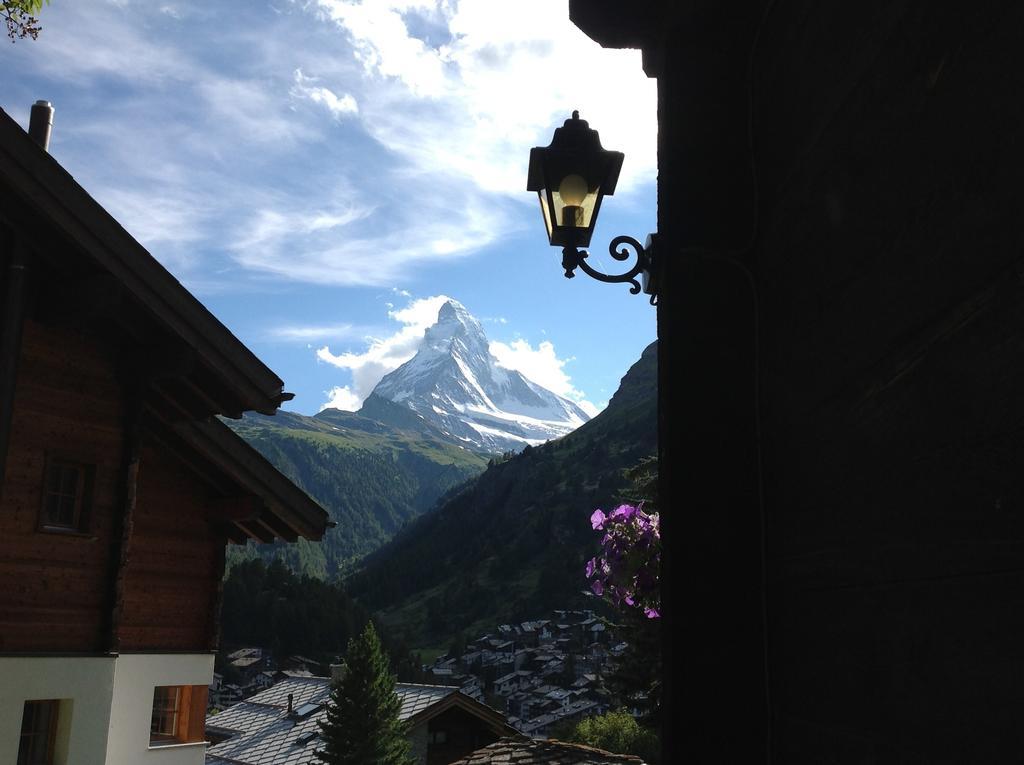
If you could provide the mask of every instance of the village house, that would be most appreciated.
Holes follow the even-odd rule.
[[[517,691],[530,687],[533,673],[526,671],[514,671],[496,679],[493,684],[494,693],[504,696],[508,696]]]
[[[131,236],[46,152],[50,112],[41,104],[33,108],[32,136],[0,111],[0,438],[0,681],[0,762],[199,765],[204,757],[204,723],[218,639],[221,587],[227,542],[320,540],[329,525],[328,514],[216,418],[252,410],[272,415],[288,397],[281,381]]]

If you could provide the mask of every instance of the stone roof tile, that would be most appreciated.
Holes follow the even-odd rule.
[[[643,761],[637,756],[616,754],[586,746],[553,740],[529,740],[506,738],[474,752],[450,765],[643,765]]]

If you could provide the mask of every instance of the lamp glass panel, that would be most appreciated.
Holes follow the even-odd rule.
[[[541,189],[538,193],[541,208],[546,228],[547,234],[550,240],[552,233],[552,223],[550,209],[547,198],[548,194],[547,189]]]
[[[565,215],[566,204],[559,192],[555,190],[551,191],[555,214],[558,225],[585,229],[591,226],[594,210],[597,202],[599,189],[595,188],[588,192],[574,214],[571,210],[567,219]],[[548,214],[545,212],[546,220]]]

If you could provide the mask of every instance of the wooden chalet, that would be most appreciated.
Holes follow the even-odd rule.
[[[0,458],[0,763],[202,763],[205,754],[204,731],[207,686],[211,683],[227,542],[320,539],[330,524],[326,512],[216,418],[253,410],[270,415],[288,398],[279,379],[105,211],[40,144],[0,110]]]

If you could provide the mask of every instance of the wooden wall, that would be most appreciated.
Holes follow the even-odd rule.
[[[213,627],[227,538],[212,522],[210,489],[174,457],[152,444],[143,448],[138,475],[137,500],[129,539],[122,612],[119,619],[117,640],[120,650],[173,650],[204,651],[214,647]]]
[[[445,743],[428,744],[427,765],[445,765],[466,756],[477,749],[496,742],[500,737],[483,721],[466,711],[457,707],[448,709],[428,721],[428,733],[443,731],[447,739]]]
[[[122,448],[122,392],[113,372],[113,363],[102,343],[88,332],[45,326],[30,320],[25,323],[15,400],[15,410],[0,509],[0,653],[15,652],[99,651],[104,648],[113,521],[118,506]],[[37,532],[45,458],[48,452],[95,465],[95,489],[89,526],[83,536]]]
[[[48,326],[29,320],[25,324],[10,445],[0,512],[0,653],[139,651],[208,651],[215,643],[216,621],[226,535],[210,518],[214,500],[208,487],[166,449],[151,443],[143,446],[137,474],[136,502],[124,536],[126,397],[114,371],[117,363],[109,344],[87,331]],[[51,533],[38,530],[45,464],[48,453],[96,466],[89,523],[82,534]],[[119,568],[123,539],[126,543],[123,572]]]

